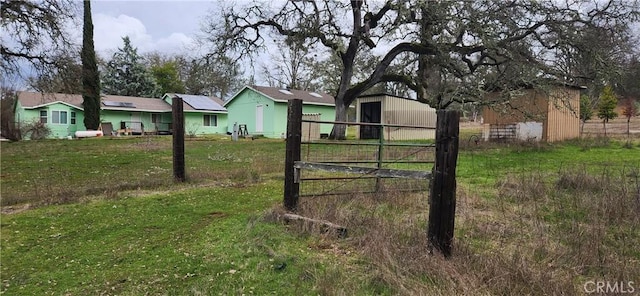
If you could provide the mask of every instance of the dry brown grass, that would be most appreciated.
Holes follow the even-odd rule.
[[[344,250],[345,259],[356,254],[371,268],[368,281],[378,283],[390,289],[392,294],[409,295],[583,295],[583,284],[589,280],[632,281],[640,278],[640,254],[637,248],[640,243],[640,196],[637,169],[602,167],[589,174],[586,168],[567,169],[554,175],[531,172],[507,176],[495,185],[496,199],[479,198],[472,188],[459,188],[454,255],[449,260],[427,251],[426,225],[428,217],[428,197],[424,194],[369,196],[363,195],[309,198],[301,200],[299,213],[307,217],[330,221],[346,227],[349,231],[348,238],[341,240],[310,223],[295,224],[294,229],[301,233],[316,233],[325,244],[337,250]],[[336,286],[337,282],[324,282],[320,279],[318,285]]]
[[[627,121],[626,117],[620,116],[610,121],[606,125],[606,130],[607,136],[620,139],[627,139]],[[583,137],[593,137],[604,136],[605,131],[602,120],[597,119],[588,120],[585,124],[583,130]],[[629,126],[629,136],[636,139],[640,138],[640,117],[635,117],[631,119]]]

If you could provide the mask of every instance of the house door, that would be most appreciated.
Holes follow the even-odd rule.
[[[262,133],[263,131],[263,119],[264,121],[263,112],[263,105],[257,105],[256,108],[256,125],[255,132],[258,133]]]
[[[130,121],[131,121],[128,127],[131,128],[132,132],[134,133],[138,133],[142,134],[143,133],[143,129],[141,119],[141,114],[138,112],[132,112],[131,114]]]
[[[140,113],[136,112],[132,112],[130,117],[130,121],[133,122],[139,122],[142,120],[140,120],[141,118]]]
[[[381,102],[371,102],[369,103],[362,103],[361,108],[360,121],[363,123],[381,123]],[[380,128],[377,126],[360,126],[360,139],[379,139],[380,135]]]

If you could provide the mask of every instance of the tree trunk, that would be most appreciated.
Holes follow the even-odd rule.
[[[603,124],[604,132],[605,137],[607,137],[606,123],[607,121],[605,120],[607,119],[603,120]]]
[[[340,122],[347,122],[347,113],[348,107],[346,107],[344,103],[342,98],[338,97],[336,98],[335,113],[336,111],[335,117],[335,121]],[[347,124],[334,124],[329,138],[333,140],[346,140],[346,132]]]

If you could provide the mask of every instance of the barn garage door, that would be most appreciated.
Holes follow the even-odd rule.
[[[360,121],[364,123],[381,123],[381,102],[370,102],[368,103],[362,103],[361,108]],[[379,139],[380,135],[380,130],[378,126],[360,126],[360,139]]]

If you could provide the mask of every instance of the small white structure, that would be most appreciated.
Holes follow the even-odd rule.
[[[385,127],[383,132],[385,140],[404,140],[435,139],[436,114],[436,110],[428,105],[412,99],[385,94],[375,94],[362,96],[356,99],[356,121],[364,123],[379,123],[421,127],[428,127],[431,129],[423,128],[399,127]],[[361,139],[379,139],[380,129],[375,126],[357,126],[356,133],[356,138]]]
[[[530,121],[531,122],[522,122],[510,124],[495,125],[486,126],[483,130],[483,138],[485,141],[492,140],[498,140],[502,139],[506,140],[511,139],[515,139],[523,141],[533,141],[538,142],[542,140],[543,136],[543,123]]]
[[[89,130],[87,131],[76,131],[75,133],[75,137],[78,138],[98,137],[104,136],[102,131]]]

